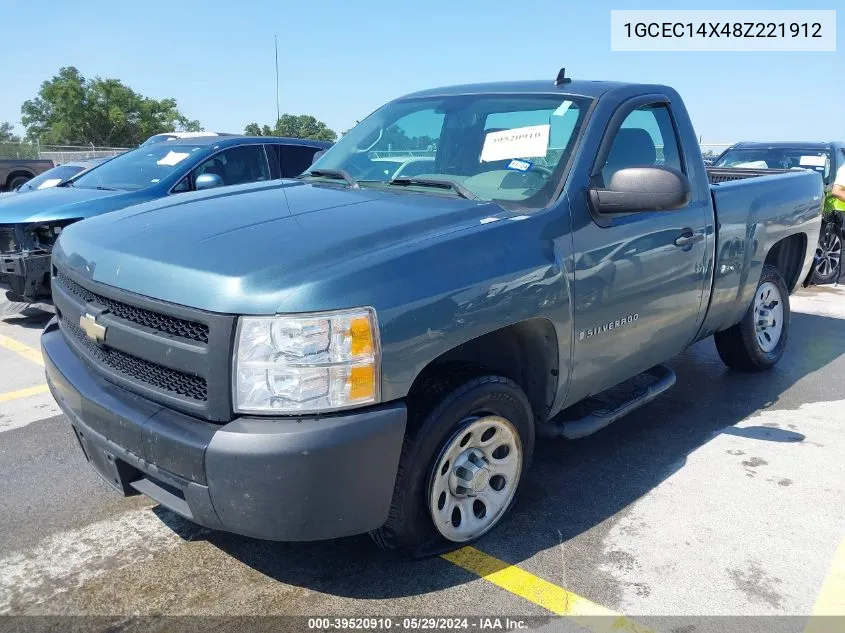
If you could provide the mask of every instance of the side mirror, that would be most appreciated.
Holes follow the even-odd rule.
[[[685,207],[689,203],[691,196],[691,186],[686,176],[675,169],[657,166],[624,168],[614,173],[607,189],[589,188],[589,201],[595,212],[602,214],[673,210]]]
[[[318,159],[322,157],[325,153],[327,150],[323,149],[316,152],[314,154],[312,158],[312,165],[316,163]]]
[[[199,191],[219,187],[224,185],[223,179],[219,175],[210,173],[205,173],[197,176],[195,183],[195,189]]]

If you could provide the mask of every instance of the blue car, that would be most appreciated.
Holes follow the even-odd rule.
[[[152,200],[186,192],[295,177],[310,167],[315,155],[331,146],[329,142],[275,137],[209,136],[187,139],[174,139],[140,147],[112,159],[54,187],[33,192],[29,195],[0,198],[0,288],[4,289],[8,300],[27,303],[43,302],[50,297],[50,258],[54,242],[64,227],[80,220]]]

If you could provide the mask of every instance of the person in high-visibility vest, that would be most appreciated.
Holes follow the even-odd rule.
[[[831,196],[841,203],[845,203],[845,165],[842,165],[837,171],[833,186],[831,192]],[[845,205],[841,204],[834,204],[834,208],[841,211],[845,211]]]
[[[840,220],[837,224],[839,232],[839,264],[836,279],[837,286],[842,278],[842,247],[843,227],[845,227],[845,165],[841,165],[837,171],[833,185],[829,194],[826,200],[826,211],[830,211],[839,214]]]

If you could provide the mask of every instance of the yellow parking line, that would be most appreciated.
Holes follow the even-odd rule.
[[[43,366],[44,364],[41,352],[4,335],[0,334],[0,346],[24,357],[31,361]]]
[[[832,633],[834,630],[841,630],[842,621],[838,618],[834,619],[822,616],[836,616],[845,617],[845,540],[843,540],[833,558],[832,564],[827,576],[823,583],[814,606],[811,619],[803,633]],[[834,625],[839,625],[840,629],[834,629]]]
[[[47,385],[37,385],[39,386],[30,387],[5,393],[0,393],[0,403],[1,403],[24,398],[49,392]]]
[[[651,633],[651,630],[613,611],[496,558],[472,547],[464,547],[456,551],[441,555],[446,560],[498,586],[555,614],[569,617],[578,624],[593,631],[610,632]]]

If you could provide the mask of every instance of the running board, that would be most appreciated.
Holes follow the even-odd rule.
[[[570,439],[578,439],[593,434],[654,399],[673,386],[676,380],[676,374],[665,365],[658,365],[595,396],[590,397],[561,412],[547,424],[538,429],[541,435],[550,436],[560,436]]]

